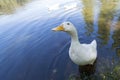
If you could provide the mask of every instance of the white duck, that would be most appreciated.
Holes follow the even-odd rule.
[[[69,55],[71,59],[75,64],[79,65],[83,66],[81,65],[86,65],[93,64],[95,61],[97,56],[97,52],[96,47],[97,47],[96,40],[94,40],[89,44],[81,44],[79,41],[77,31],[74,25],[70,22],[65,22],[63,23],[59,26],[52,29],[54,31],[63,31],[68,33],[71,37],[71,44],[69,50]]]

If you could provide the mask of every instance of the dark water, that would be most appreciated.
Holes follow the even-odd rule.
[[[89,43],[94,39],[98,40],[97,41],[97,45],[98,57],[96,65],[96,70],[94,74],[91,75],[93,76],[87,77],[87,75],[85,80],[91,79],[94,80],[111,80],[115,79],[118,80],[120,77],[120,71],[119,73],[120,67],[120,5],[119,7],[120,1],[118,0],[97,0],[99,1],[91,0],[92,1],[86,0],[81,1],[77,0],[73,1],[74,0],[51,0],[53,1],[45,0],[36,0],[36,1],[29,2],[31,3],[25,5],[20,8],[15,7],[17,8],[17,11],[13,11],[8,14],[8,12],[6,11],[1,11],[2,13],[0,17],[0,80],[72,80],[75,78],[79,78],[80,74],[78,68],[78,66],[71,61],[68,54],[68,50],[70,45],[70,36],[63,32],[59,32],[55,33],[56,32],[51,31],[52,28],[57,26],[63,22],[66,21],[71,21],[76,27],[78,31],[80,43]],[[64,9],[65,5],[70,6]],[[60,6],[57,8],[58,4]]]

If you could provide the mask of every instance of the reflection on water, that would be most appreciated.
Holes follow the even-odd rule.
[[[94,5],[94,0],[83,0],[83,3],[84,7],[82,12],[84,16],[84,18],[86,22],[86,23],[85,27],[87,31],[86,32],[87,35],[90,36],[94,29],[93,26],[94,22],[93,24],[94,19],[94,15],[93,11]]]
[[[0,0],[0,15],[5,14],[9,14],[14,12],[16,8],[17,8],[23,5],[29,1],[31,0]]]
[[[113,42],[112,47],[116,49],[117,54],[120,58],[120,28],[119,30],[120,24],[118,28],[116,27],[118,29],[114,31],[112,37],[114,41],[114,44]],[[114,25],[117,26],[118,26],[119,23],[120,21],[118,21],[118,24]]]
[[[103,43],[104,45],[108,43],[109,38],[110,34],[110,30],[112,19],[113,21],[114,14],[116,7],[118,4],[117,5],[116,1],[112,0],[109,1],[105,0],[101,0],[101,4],[102,4],[100,8],[100,13],[98,23],[99,28],[98,31],[99,35],[100,33],[99,39],[100,37],[102,41],[102,45]]]
[[[118,0],[62,0],[36,0],[25,6],[25,10],[21,8],[21,11],[13,14],[14,10],[30,0],[0,0],[0,14],[11,14],[13,15],[8,15],[0,16],[0,53],[0,80],[57,80],[80,79],[81,73],[80,74],[78,66],[73,63],[68,56],[68,52],[70,44],[70,37],[66,34],[62,32],[55,33],[51,31],[52,28],[59,25],[65,21],[71,21],[76,27],[78,31],[79,37],[81,43],[90,43],[93,39],[97,39],[97,44],[98,58],[96,62],[94,74],[90,74],[92,75],[83,77],[83,80],[116,80],[120,79],[119,73],[120,69],[120,32],[120,1]]]
[[[119,58],[115,58],[119,56],[120,58],[120,35],[119,37],[120,33],[120,6],[118,6],[120,2],[119,0],[99,0],[96,4],[96,1],[94,0],[89,1],[87,0],[83,0],[84,7],[83,9],[83,13],[84,17],[87,27],[85,25],[86,31],[87,29],[87,34],[85,35],[89,35],[94,32],[92,31],[96,31],[97,30],[98,33],[96,37],[97,37],[98,41],[98,56],[97,65],[100,66],[96,68],[98,72],[98,73],[102,74],[99,77],[99,78],[107,80],[110,79],[119,79],[120,77],[120,76],[116,76],[116,73],[119,73],[120,69],[116,72],[114,70],[115,66],[118,65],[119,65],[120,68],[119,62]],[[96,17],[95,12],[97,6],[98,19],[96,23],[97,23],[98,28],[96,30],[93,29],[95,29],[94,26],[96,27],[95,22],[95,15]],[[92,78],[94,77],[90,78],[88,79],[94,79]],[[111,58],[109,58],[110,56],[111,54]],[[92,36],[94,34],[90,35]],[[101,57],[101,59],[99,59],[100,57]],[[101,60],[103,58],[102,62]],[[103,56],[105,57],[103,57],[101,56]],[[102,71],[99,71],[100,70]],[[97,76],[98,78],[98,75]]]

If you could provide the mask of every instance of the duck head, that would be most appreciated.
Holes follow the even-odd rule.
[[[62,31],[70,33],[75,32],[76,32],[76,30],[74,26],[71,22],[63,22],[62,24],[52,29],[54,31]]]

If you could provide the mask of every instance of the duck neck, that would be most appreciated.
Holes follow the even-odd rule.
[[[71,37],[71,41],[74,42],[79,42],[77,31],[72,31],[74,32],[69,32],[69,33]]]

